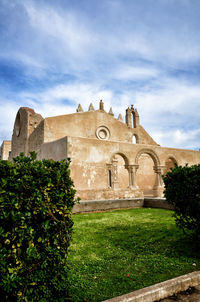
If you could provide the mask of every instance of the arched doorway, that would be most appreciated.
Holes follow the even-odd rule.
[[[160,164],[159,160],[157,156],[154,151],[150,150],[146,149],[148,150],[142,150],[137,154],[136,159],[136,164],[138,164],[138,167],[136,175],[138,188],[139,187],[143,192],[144,196],[153,197],[157,196],[157,190],[160,183],[158,183],[158,177],[160,177],[160,175],[158,175],[158,167]]]
[[[112,155],[111,164],[108,165],[108,187],[110,187],[114,189],[117,188],[127,188],[129,185],[129,176],[127,168],[126,170],[128,160],[127,159],[123,154],[120,154],[118,153],[113,156]]]

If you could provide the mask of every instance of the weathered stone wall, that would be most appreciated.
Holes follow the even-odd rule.
[[[18,112],[15,120],[12,138],[12,158],[17,156],[18,155],[22,152],[26,155],[30,154],[29,153],[29,149],[28,140],[30,135],[37,127],[43,118],[40,114],[36,114],[34,110],[26,107],[21,107]]]
[[[53,142],[47,143],[42,144],[39,152],[38,153],[38,159],[53,159],[58,161],[64,159],[65,159],[68,157],[67,150],[67,137],[64,137],[64,138],[57,140]]]
[[[161,176],[175,164],[184,165],[187,163],[190,165],[200,163],[200,152],[198,151],[162,147],[157,144],[139,123],[139,116],[137,110],[132,107],[126,110],[126,123],[122,122],[121,114],[118,119],[115,119],[111,108],[108,114],[104,110],[103,103],[101,100],[99,110],[95,110],[91,104],[88,112],[83,112],[81,105],[78,106],[77,113],[43,119],[40,114],[36,114],[31,108],[20,108],[17,114],[13,132],[12,145],[12,156],[15,156],[22,152],[28,153],[33,150],[38,153],[38,159],[48,158],[49,159],[60,160],[69,157],[71,158],[71,176],[74,182],[77,193],[83,200],[109,200],[139,198],[143,198],[144,196],[161,197],[164,189]]]
[[[175,149],[171,148],[163,148],[159,146],[152,146],[139,144],[123,143],[106,141],[102,144],[101,140],[68,137],[68,156],[72,159],[71,168],[71,175],[74,180],[75,186],[79,193],[82,199],[108,199],[123,198],[143,196],[143,191],[146,196],[162,196],[163,188],[164,190],[161,176],[166,169],[166,160],[170,157],[175,159],[183,165],[187,163],[190,165],[200,163],[200,151]],[[124,167],[121,161],[116,163],[113,159],[116,155],[122,157],[124,161]],[[111,169],[112,179],[112,187],[109,186],[109,169]],[[150,160],[151,165],[148,164]]]
[[[104,111],[98,110],[96,111],[82,112],[54,117],[45,118],[44,141],[47,142],[53,141],[61,138],[65,136],[82,137],[96,139],[98,138],[98,134],[103,134],[104,130],[108,130],[108,139],[112,141],[127,142],[132,143],[132,138],[134,134],[138,137],[139,142],[149,144],[156,144],[151,137],[147,134],[145,130],[140,126],[136,128],[131,128],[127,126],[124,122],[118,120],[109,114]]]
[[[138,133],[138,137],[139,139],[138,143],[143,144],[154,145],[158,145],[153,139],[140,124],[138,131],[139,129]],[[135,132],[135,129],[132,130]]]
[[[3,141],[3,142],[0,148],[0,159],[4,160],[8,160],[11,152],[11,141]]]
[[[39,124],[33,131],[28,138],[28,151],[34,151],[38,154],[39,154],[41,150],[40,150],[42,145],[44,142],[44,120],[42,120]]]

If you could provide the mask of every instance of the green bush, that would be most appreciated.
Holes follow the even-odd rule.
[[[188,165],[184,166],[177,166],[167,173],[163,178],[165,186],[165,190],[164,193],[167,200],[174,208],[174,215],[178,226],[183,229],[184,233],[188,231],[200,239],[200,165],[194,165],[190,167]]]
[[[69,159],[58,162],[51,160],[44,160],[40,161],[36,160],[36,155],[33,151],[29,157],[25,157],[22,153],[11,162],[0,160],[0,277],[0,281],[1,301],[68,301],[69,292],[68,271],[67,259],[69,246],[72,234],[72,230],[73,222],[71,216],[71,211],[75,201],[75,191],[73,187],[73,183],[70,177],[69,164]]]

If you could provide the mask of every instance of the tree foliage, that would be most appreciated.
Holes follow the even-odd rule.
[[[165,190],[164,193],[167,200],[174,208],[174,214],[176,221],[177,225],[185,231],[192,231],[193,234],[200,239],[200,165],[196,165],[190,166],[187,165],[183,167],[181,166],[176,166],[169,172],[163,178],[165,186]]]
[[[67,280],[68,267],[67,262],[68,250],[72,234],[72,230],[73,222],[71,216],[71,211],[75,201],[75,192],[71,178],[70,179],[69,159],[58,162],[53,160],[44,160],[40,161],[36,160],[36,155],[33,151],[29,157],[25,157],[22,153],[11,162],[0,160],[0,277],[1,301],[68,301],[68,290],[69,284]]]

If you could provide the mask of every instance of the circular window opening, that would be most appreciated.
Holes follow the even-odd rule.
[[[103,140],[108,140],[110,136],[110,133],[108,128],[104,126],[99,127],[96,131],[96,135],[98,139]]]

